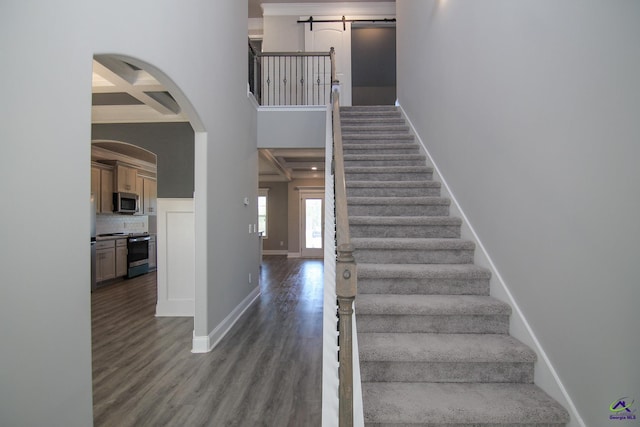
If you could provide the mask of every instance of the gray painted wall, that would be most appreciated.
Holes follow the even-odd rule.
[[[255,200],[257,188],[256,112],[247,99],[246,62],[247,3],[235,1],[195,2],[114,0],[110,2],[7,0],[0,4],[0,47],[3,63],[21,65],[4,68],[0,82],[2,125],[0,129],[0,193],[13,204],[11,209],[0,209],[0,269],[3,273],[0,301],[0,426],[92,426],[89,214],[91,115],[91,61],[95,53],[118,53],[157,76],[187,112],[196,131],[195,185],[196,189],[196,335],[207,335],[257,286],[247,281],[249,273],[258,278],[258,237],[247,233],[248,224],[256,222],[256,206],[243,206],[243,197]],[[34,260],[34,241],[39,255]]]
[[[351,32],[352,80],[352,105],[387,105],[394,104],[396,100],[396,27],[361,27],[354,25]]]
[[[258,184],[260,188],[268,188],[268,210],[267,214],[268,228],[268,238],[263,240],[263,250],[288,250],[288,184],[285,182],[266,182]],[[282,247],[279,243],[283,242]]]
[[[318,106],[314,107],[259,107],[257,120],[258,126],[258,148],[324,148],[326,141],[326,106]]]
[[[194,184],[194,133],[190,123],[145,123],[143,124],[92,124],[92,139],[100,139],[115,140],[132,144],[149,150],[157,155],[158,191],[158,198],[193,198]]]
[[[398,1],[398,99],[424,141],[525,316],[587,426],[621,425],[609,419],[611,401],[626,396],[640,402],[639,341],[636,334],[640,319],[639,253],[640,171],[637,164],[640,154],[640,52],[636,43],[640,38],[640,2],[617,0],[521,0],[463,1]]]

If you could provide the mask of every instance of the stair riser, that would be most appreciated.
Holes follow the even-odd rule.
[[[356,248],[355,257],[358,263],[385,264],[398,264],[402,263],[409,264],[466,264],[473,263],[474,255],[474,250],[422,250],[400,249],[396,250],[378,249]]]
[[[349,144],[349,146],[343,146],[343,154],[348,155],[352,155],[365,154],[373,152],[377,154],[419,154],[419,149],[413,147],[399,148],[395,148],[391,145],[388,146],[375,148],[375,150],[364,147],[360,148],[359,145],[361,144]],[[424,165],[424,162],[421,164]]]
[[[403,172],[398,173],[390,172],[382,173],[378,172],[368,173],[354,173],[347,170],[346,173],[346,180],[349,181],[427,181],[432,180],[432,172],[415,172],[411,173]]]
[[[394,126],[401,126],[406,124],[405,120],[400,117],[384,117],[372,119],[363,118],[359,117],[341,117],[341,125],[344,127],[365,126],[372,125],[383,126],[387,125]]]
[[[342,134],[343,141],[347,143],[360,143],[365,142],[370,144],[373,143],[390,143],[395,142],[406,143],[410,143],[414,142],[414,136],[407,134],[390,133],[370,134],[357,133],[355,134]]]
[[[460,238],[460,225],[429,225],[413,226],[391,225],[350,225],[350,233],[351,237],[375,237],[428,238]]]
[[[361,360],[360,367],[362,381],[391,382],[446,382],[461,383],[480,382],[503,383],[533,383],[533,363],[493,362],[457,362],[453,363],[447,362],[394,362],[382,361],[370,362]]]
[[[388,134],[390,133],[395,134],[408,133],[410,129],[406,126],[397,126],[393,125],[385,126],[381,125],[371,126],[348,126],[342,123],[342,136],[352,135],[373,134]]]
[[[357,318],[358,332],[399,333],[417,333],[494,334],[507,334],[509,327],[509,315],[490,315],[373,315],[358,313]]]
[[[343,140],[343,148],[350,148],[357,147],[361,145],[366,146],[373,144],[382,144],[390,149],[395,148],[403,147],[408,144],[412,144],[415,142],[411,140],[401,139],[387,139],[383,140],[361,139],[353,139],[349,140]],[[376,152],[369,151],[368,154],[375,154]],[[364,153],[362,150],[360,153]]]
[[[401,118],[401,113],[397,110],[386,110],[383,109],[379,110],[371,110],[367,111],[349,110],[351,111],[343,110],[340,114],[341,118],[347,118],[360,117],[358,118],[377,117]]]
[[[449,205],[426,205],[422,204],[418,205],[360,205],[350,204],[348,207],[349,216],[436,216],[447,216],[449,213]]]
[[[345,167],[379,167],[402,166],[425,166],[425,159],[404,159],[382,160],[370,160],[344,160]]]
[[[417,294],[426,295],[489,295],[489,280],[477,279],[404,279],[396,278],[382,279],[364,278],[359,275],[357,285],[359,294],[396,294],[413,295]]]
[[[432,196],[439,197],[441,193],[439,187],[399,188],[395,187],[385,188],[379,188],[373,187],[365,188],[347,187],[347,197],[423,197]]]

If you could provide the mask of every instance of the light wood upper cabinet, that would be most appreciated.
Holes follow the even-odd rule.
[[[132,167],[127,166],[122,164],[116,163],[116,183],[115,187],[117,192],[138,193],[137,186],[137,169]]]
[[[101,209],[101,169],[97,167],[91,166],[91,193],[93,194],[96,208],[96,212],[99,213]]]
[[[108,166],[91,166],[91,192],[93,193],[96,204],[96,213],[113,213],[113,182],[114,178],[113,170]]]
[[[144,178],[143,187],[143,209],[144,214],[151,215],[157,215],[157,181],[152,179]]]
[[[105,169],[101,169],[101,177],[100,204],[96,205],[98,212],[103,213],[113,213],[113,188],[114,174],[113,170]]]

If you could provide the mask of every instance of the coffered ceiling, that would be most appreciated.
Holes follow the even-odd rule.
[[[263,182],[271,182],[275,181],[284,182],[296,179],[323,178],[325,166],[325,149],[261,149],[259,152],[259,179]]]
[[[97,124],[174,122],[184,122],[188,120],[173,97],[151,74],[128,63],[110,56],[95,56],[93,66],[92,93],[92,123]],[[285,181],[307,178],[322,178],[324,174],[324,149],[260,149],[259,178],[261,182]]]

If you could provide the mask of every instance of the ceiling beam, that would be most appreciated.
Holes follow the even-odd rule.
[[[127,93],[157,111],[158,113],[166,115],[174,115],[180,113],[180,107],[171,96],[158,96],[157,93],[151,96],[145,92],[149,91],[148,85],[149,81],[147,72],[143,74],[129,66],[124,62],[108,56],[100,55],[96,55],[94,61],[93,72],[113,85],[112,89]],[[136,84],[142,75],[145,78],[140,80],[148,84],[139,86]],[[101,88],[106,87],[102,84]]]
[[[285,177],[288,181],[292,181],[292,177],[290,172],[284,167],[282,165],[272,154],[269,150],[264,149],[260,149],[259,152],[260,157],[272,166],[274,170],[278,171],[281,176]]]

